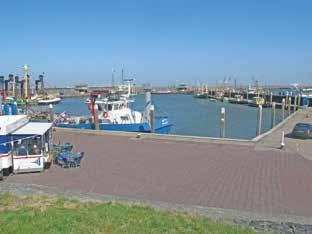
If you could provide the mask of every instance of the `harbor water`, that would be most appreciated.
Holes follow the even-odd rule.
[[[170,134],[185,135],[215,137],[220,137],[220,112],[222,107],[225,107],[226,113],[226,130],[225,134],[227,138],[251,139],[256,136],[257,116],[258,108],[252,107],[245,105],[217,102],[212,102],[207,99],[197,99],[190,95],[168,94],[170,95],[153,95],[152,100],[155,106],[157,116],[158,115],[168,115],[172,120],[174,125]],[[58,113],[65,111],[73,115],[90,115],[87,105],[84,102],[86,98],[65,98],[58,104],[54,106],[54,111]],[[263,108],[263,115],[262,132],[269,130],[271,125],[271,108]],[[134,97],[135,101],[132,107],[136,110],[143,111],[145,103],[145,95],[139,95]],[[281,122],[281,109],[276,109],[276,123]]]

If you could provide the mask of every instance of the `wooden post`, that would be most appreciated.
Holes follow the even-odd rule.
[[[54,120],[53,105],[51,104],[49,104],[49,116],[50,122],[52,122],[53,124]]]
[[[292,114],[291,113],[291,107],[292,99],[293,98],[289,97],[288,104],[288,115]]]
[[[274,102],[272,102],[271,117],[271,127],[272,129],[275,125],[276,115],[276,103]]]
[[[96,103],[94,106],[94,128],[97,130],[101,129],[99,127],[99,120],[98,116],[99,114],[98,110],[98,106]]]
[[[297,109],[297,96],[295,96],[294,101],[294,109],[293,107],[294,113]]]
[[[259,105],[257,119],[257,125],[256,136],[259,136],[261,134],[262,124],[262,105]]]
[[[289,103],[288,104],[289,101],[288,92],[286,92],[285,103],[287,109],[288,109]]]
[[[247,89],[246,95],[247,103],[249,99],[249,97],[248,91]]]
[[[154,105],[150,105],[150,123],[151,133],[155,133],[155,116],[154,109]]]
[[[282,120],[286,119],[285,118],[285,100],[283,97],[282,102]]]
[[[220,137],[223,138],[225,137],[225,109],[223,106],[221,109],[220,127]]]
[[[273,93],[271,91],[270,96],[270,104],[273,104]]]
[[[301,95],[299,93],[298,98],[298,105],[297,103],[298,107],[298,109],[301,105]]]

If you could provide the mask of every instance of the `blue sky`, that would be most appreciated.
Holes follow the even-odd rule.
[[[51,1],[35,0],[22,1],[14,0],[5,0],[1,2],[0,26],[0,74],[7,76],[9,72],[21,75],[23,64],[29,63],[33,77],[44,71],[48,85],[70,85],[82,82],[94,84],[110,84],[112,66],[116,71],[116,76],[120,76],[120,68],[124,63],[126,75],[135,77],[138,83],[148,83],[164,85],[173,84],[177,81],[193,84],[198,80],[214,84],[227,76],[235,77],[238,83],[250,83],[252,75],[266,84],[312,83],[312,13],[312,1],[302,0],[223,1],[174,0],[140,1],[101,1],[55,0]]]

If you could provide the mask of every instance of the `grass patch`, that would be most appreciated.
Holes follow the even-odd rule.
[[[105,203],[83,203],[76,200],[71,200],[62,198],[38,197],[29,197],[21,198],[13,196],[9,194],[5,194],[0,197],[0,233],[85,233],[185,233],[226,233],[230,234],[239,233],[255,233],[254,231],[235,225],[214,221],[200,216],[177,213],[158,212],[151,208],[135,205],[127,205],[113,202]]]

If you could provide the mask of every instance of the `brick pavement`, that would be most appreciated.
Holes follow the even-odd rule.
[[[150,139],[139,140],[123,136],[100,136],[84,134],[66,133],[55,133],[55,141],[72,142],[76,151],[84,151],[86,156],[80,169],[62,169],[55,166],[43,173],[16,175],[7,178],[6,182],[14,182],[53,186],[82,191],[109,195],[124,196],[131,198],[182,204],[232,209],[268,214],[312,216],[312,207],[311,203],[312,193],[312,161],[307,160],[294,153],[289,153],[281,151],[257,151],[251,146],[246,146],[214,144]]]

